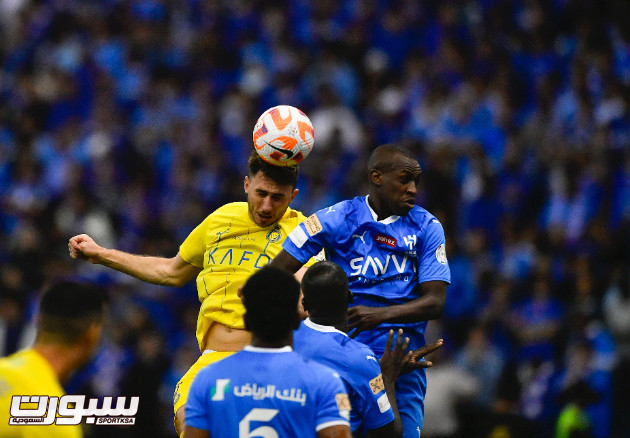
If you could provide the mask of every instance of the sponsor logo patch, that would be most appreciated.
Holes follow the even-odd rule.
[[[390,409],[392,407],[391,406],[386,393],[383,393],[377,400],[380,412],[383,413]]]
[[[397,243],[396,239],[393,238],[385,235],[379,234],[378,233],[375,237],[376,242],[380,242],[386,245],[391,247],[395,247]]]
[[[320,232],[323,228],[316,214],[312,214],[314,215],[309,216],[304,222],[306,229],[310,236],[312,236]]]
[[[381,373],[378,376],[373,379],[369,382],[373,394],[377,394],[385,389],[383,378]]]
[[[348,396],[347,394],[339,393],[335,395],[335,399],[337,404],[338,409],[341,411],[350,411],[351,407]]]
[[[445,248],[445,244],[441,244],[436,250],[436,258],[438,262],[444,265],[448,264],[447,263],[447,258]]]
[[[230,379],[216,379],[216,385],[211,387],[211,401],[223,401],[225,398],[225,394],[229,391],[230,387]]]

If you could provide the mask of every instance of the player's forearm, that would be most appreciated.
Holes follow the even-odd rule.
[[[390,306],[383,308],[383,322],[396,323],[411,323],[441,318],[445,304],[440,300],[433,297],[422,297],[403,304]]]
[[[389,306],[385,308],[384,322],[397,323],[411,323],[441,318],[443,312],[446,299],[446,283],[442,281],[428,281],[419,284],[416,288],[420,297],[403,304]]]
[[[296,259],[290,254],[283,249],[269,264],[270,266],[286,270],[290,272],[295,273],[304,265]]]
[[[385,380],[385,387],[387,396],[390,402],[391,407],[394,414],[394,422],[393,422],[395,437],[402,437],[403,429],[402,422],[399,411],[397,405],[395,389],[395,385],[396,381],[389,381]]]
[[[172,275],[168,269],[170,260],[166,258],[131,254],[116,250],[103,248],[99,257],[99,263],[103,265],[134,277],[141,280],[154,284],[168,286],[179,286],[184,283],[177,277]]]

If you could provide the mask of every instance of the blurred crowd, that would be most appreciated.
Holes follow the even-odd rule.
[[[69,259],[67,238],[85,231],[101,245],[136,253],[173,257],[186,236],[206,215],[224,203],[244,200],[243,183],[255,119],[268,107],[279,104],[295,105],[307,113],[315,126],[315,149],[300,167],[299,195],[292,205],[307,215],[332,203],[367,192],[365,165],[369,152],[380,143],[400,142],[416,153],[423,169],[418,203],[436,215],[445,226],[452,278],[444,318],[429,325],[428,342],[443,336],[446,344],[429,376],[424,437],[511,436],[533,429],[529,436],[627,437],[630,430],[630,15],[630,4],[622,0],[290,0],[5,0],[0,3],[0,355],[7,355],[30,341],[37,293],[52,278],[83,276],[107,286],[114,296],[107,338],[96,359],[68,384],[68,393],[141,395],[137,424],[133,429],[94,427],[87,436],[172,436],[171,398],[174,385],[198,354],[194,333],[198,307],[194,282],[178,290],[149,285],[106,269]]]

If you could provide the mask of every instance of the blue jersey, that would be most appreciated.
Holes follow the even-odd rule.
[[[316,437],[317,431],[336,425],[348,425],[350,407],[348,397],[342,382],[337,373],[318,363],[307,361],[289,347],[278,349],[265,349],[246,346],[244,350],[208,366],[200,371],[192,384],[186,406],[186,424],[199,429],[208,430],[213,438],[247,436],[293,436]]]
[[[294,333],[294,348],[296,352],[307,358],[325,365],[338,372],[345,385],[350,399],[351,409],[351,428],[353,432],[362,431],[379,428],[393,421],[394,416],[390,403],[386,394],[379,362],[375,355],[367,346],[349,338],[348,335],[330,326],[323,326],[306,319]]]
[[[362,305],[376,307],[401,304],[420,297],[418,283],[436,280],[450,283],[450,272],[446,256],[444,231],[440,222],[426,210],[415,205],[406,216],[394,216],[378,221],[376,214],[368,204],[367,197],[358,197],[351,200],[344,201],[315,213],[293,230],[283,244],[283,248],[296,259],[304,263],[324,248],[328,259],[340,265],[348,276],[350,288],[355,296],[353,305]],[[424,345],[424,331],[428,322],[408,323],[384,324],[377,329],[375,334],[361,333],[357,339],[371,347],[377,354],[382,354],[385,346],[381,334],[391,328],[402,327],[410,338],[413,349]]]

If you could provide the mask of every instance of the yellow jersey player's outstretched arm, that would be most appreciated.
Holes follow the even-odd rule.
[[[187,262],[178,253],[175,257],[169,258],[129,254],[118,250],[101,247],[88,234],[81,234],[70,238],[68,245],[70,256],[76,259],[84,259],[94,264],[100,264],[153,284],[179,287],[196,277],[202,269]]]

